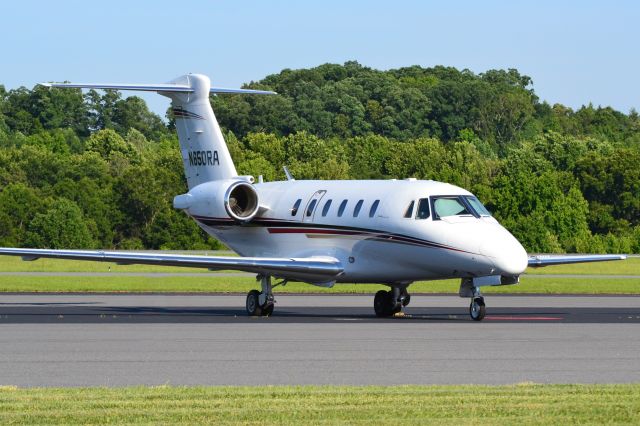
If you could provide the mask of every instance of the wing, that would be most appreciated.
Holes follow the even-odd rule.
[[[622,260],[626,259],[626,255],[538,255],[536,256],[530,256],[528,260],[528,266],[533,267],[539,267],[557,265],[565,264],[582,263],[607,261]]]
[[[230,269],[313,283],[326,283],[334,280],[342,274],[344,269],[339,261],[332,257],[284,258],[234,257],[217,257],[211,256],[150,253],[97,251],[0,248],[0,255],[6,255],[21,256],[23,260],[31,261],[41,258],[51,258],[93,261],[114,262],[120,264],[140,264],[187,267],[206,268],[212,270]]]

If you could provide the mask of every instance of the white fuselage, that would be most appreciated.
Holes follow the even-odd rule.
[[[448,278],[468,278],[492,275],[518,276],[526,269],[527,254],[518,241],[491,216],[471,215],[457,215],[438,217],[430,210],[427,218],[417,218],[418,200],[441,196],[473,196],[470,192],[450,184],[432,181],[405,180],[333,181],[288,181],[254,184],[259,197],[260,213],[247,223],[240,223],[221,213],[218,205],[200,202],[185,210],[208,233],[223,241],[228,247],[243,256],[258,257],[334,257],[344,265],[344,271],[337,282],[409,283],[413,281]],[[207,188],[205,183],[196,196],[207,199]],[[407,211],[413,200],[414,206],[409,215]],[[346,205],[340,215],[340,208],[346,199]]]

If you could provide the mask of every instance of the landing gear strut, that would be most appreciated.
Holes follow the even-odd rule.
[[[374,310],[377,317],[389,317],[401,312],[402,308],[403,307],[408,305],[410,301],[410,295],[407,291],[407,286],[394,285],[390,291],[382,290],[377,292],[374,298]]]
[[[271,283],[271,276],[258,276],[258,278],[261,282],[262,291],[252,290],[247,294],[246,303],[246,311],[249,316],[269,316],[273,313],[275,301],[273,294],[273,287]]]
[[[466,278],[462,280],[459,293],[460,297],[470,297],[471,301],[469,311],[471,319],[475,321],[481,321],[485,318],[486,309],[484,299],[478,287],[473,285],[473,280]]]

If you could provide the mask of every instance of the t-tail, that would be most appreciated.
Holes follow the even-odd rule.
[[[185,172],[189,189],[206,182],[218,180],[231,179],[238,176],[220,128],[210,104],[209,97],[211,93],[222,94],[275,94],[275,92],[258,90],[242,89],[228,89],[211,87],[210,80],[207,76],[199,74],[189,74],[177,78],[166,84],[106,84],[46,83],[42,84],[49,87],[70,88],[112,89],[119,90],[148,91],[156,92],[171,99],[172,112],[175,120]]]

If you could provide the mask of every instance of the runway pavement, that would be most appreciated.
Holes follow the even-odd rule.
[[[334,295],[278,295],[275,315],[267,318],[248,318],[244,313],[244,295],[11,295],[0,295],[0,385],[37,386],[104,386],[173,384],[178,385],[360,384],[430,384],[463,383],[496,384],[529,381],[545,383],[619,383],[640,381],[640,296],[487,296],[487,318],[480,324],[468,318],[468,300],[452,296],[413,296],[404,318],[378,319],[373,315],[372,296]]]

